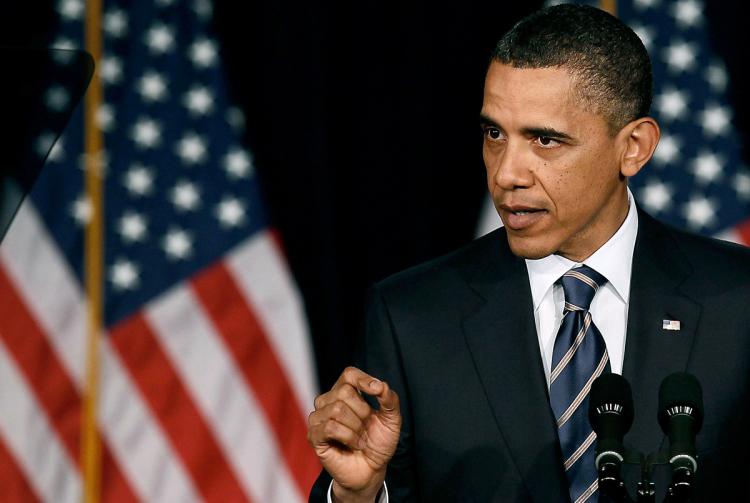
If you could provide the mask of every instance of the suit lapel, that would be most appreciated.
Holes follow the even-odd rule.
[[[639,212],[639,230],[635,249],[631,279],[630,302],[623,374],[631,384],[634,401],[637,405],[633,427],[626,438],[626,443],[644,452],[651,452],[658,448],[664,437],[657,423],[658,391],[661,382],[668,374],[686,369],[702,307],[679,291],[680,286],[691,273],[691,266],[676,247],[666,228],[643,212]],[[664,320],[679,321],[679,330],[674,330],[677,324],[671,323],[672,330],[663,329]]]
[[[504,231],[499,231],[492,253],[467,276],[467,281],[478,296],[479,302],[463,321],[464,334],[497,424],[533,500],[541,502],[568,500],[567,488],[554,418],[551,411],[533,315],[530,286],[524,261],[510,253]],[[664,437],[657,423],[658,391],[661,382],[669,373],[686,370],[702,307],[679,290],[693,270],[672,239],[667,228],[639,210],[639,230],[634,252],[623,375],[630,381],[636,406],[634,423],[625,443],[645,453],[657,450]],[[664,330],[664,320],[680,321],[680,330]]]
[[[568,498],[555,422],[550,408],[545,376],[539,351],[527,272],[524,261],[512,255],[507,245],[505,233],[497,233],[500,243],[496,254],[489,258],[489,262],[469,279],[469,283],[481,299],[477,308],[463,320],[464,334],[497,424],[534,501],[544,502],[564,500]]]

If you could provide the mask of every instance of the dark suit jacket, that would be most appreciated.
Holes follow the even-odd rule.
[[[525,261],[512,255],[502,228],[452,254],[391,277],[373,287],[360,366],[368,372],[387,381],[400,396],[404,422],[398,449],[388,468],[387,479],[391,501],[560,502],[568,499],[562,460],[538,344]],[[697,440],[700,458],[697,501],[736,501],[736,494],[748,495],[750,380],[750,250],[670,229],[639,211],[639,229],[634,254],[623,374],[631,384],[636,411],[633,427],[624,440],[628,446],[646,453],[669,447],[656,419],[659,383],[666,375],[678,371],[690,371],[703,385],[706,419]],[[311,494],[311,501],[323,501],[330,478],[323,472]],[[667,466],[656,469],[659,502],[670,477]],[[639,474],[636,466],[624,470],[632,494]],[[662,330],[662,320],[680,320],[681,331]]]

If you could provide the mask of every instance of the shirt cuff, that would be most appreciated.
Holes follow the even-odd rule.
[[[376,503],[389,503],[387,487],[385,481],[381,490],[380,490],[376,499]],[[328,488],[327,497],[327,502],[332,503],[332,490],[333,482],[332,480]]]

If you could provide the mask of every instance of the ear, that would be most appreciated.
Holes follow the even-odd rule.
[[[621,158],[620,169],[621,174],[626,177],[631,177],[638,173],[641,169],[651,158],[657,146],[660,136],[660,130],[656,121],[650,117],[644,117],[633,121],[626,125],[618,134],[618,140],[621,141],[624,147]]]

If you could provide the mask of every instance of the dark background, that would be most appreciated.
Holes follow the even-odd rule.
[[[473,237],[485,190],[478,119],[484,73],[493,44],[516,20],[540,6],[542,1],[467,1],[447,4],[418,0],[399,4],[379,1],[331,2],[262,0],[246,2],[216,0],[214,20],[235,101],[246,112],[247,136],[275,226],[280,232],[294,274],[303,295],[312,332],[321,387],[328,388],[352,356],[360,326],[365,289],[370,283],[411,265],[456,248]],[[730,73],[730,93],[747,160],[750,141],[750,100],[744,91],[750,84],[744,69],[749,38],[743,6],[738,2],[706,2],[708,27],[715,51],[724,58]],[[55,26],[54,3],[48,0],[5,5],[0,20],[0,45],[46,45]]]

